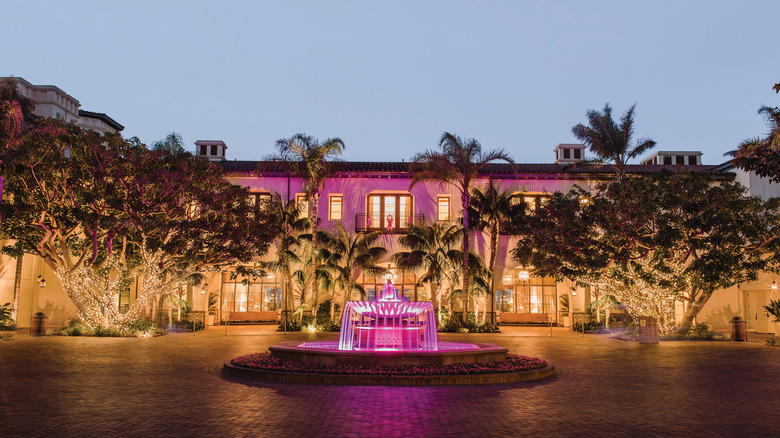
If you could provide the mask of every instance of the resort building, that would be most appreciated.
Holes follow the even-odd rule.
[[[430,300],[432,291],[419,283],[417,273],[399,269],[391,263],[390,255],[400,250],[397,239],[411,224],[456,221],[461,216],[460,195],[453,187],[436,183],[421,183],[410,188],[412,177],[408,161],[392,162],[343,162],[338,170],[324,182],[319,207],[320,229],[328,231],[339,221],[351,233],[378,231],[383,235],[379,243],[388,249],[388,256],[381,264],[397,275],[396,286],[403,296],[413,300]],[[499,239],[495,271],[496,285],[494,306],[482,295],[469,305],[479,313],[494,310],[503,323],[551,323],[570,326],[572,320],[561,312],[561,299],[567,297],[572,317],[587,311],[593,297],[593,291],[551,278],[534,276],[532,267],[520,265],[510,257],[517,239],[511,235],[503,233]],[[493,164],[485,167],[473,185],[482,189],[492,183],[500,191],[510,191],[530,209],[538,208],[554,192],[567,192],[577,186],[587,189],[614,178],[611,168],[577,167],[577,162],[584,160],[585,146],[581,144],[559,144],[551,150],[552,163],[532,164]],[[275,273],[260,279],[231,278],[230,269],[206,273],[207,288],[188,287],[183,297],[195,311],[205,311],[210,292],[217,296],[216,316],[206,320],[212,324],[230,320],[259,320],[276,321],[282,309],[282,288]],[[61,324],[75,316],[75,310],[53,274],[39,258],[28,255],[16,259],[0,256],[0,304],[13,301],[19,327],[29,326],[31,315],[43,311],[51,324]],[[220,166],[231,183],[248,188],[257,202],[274,199],[299,202],[303,216],[313,211],[304,192],[304,181],[274,162],[228,160],[226,143],[219,140],[200,140],[195,143],[195,155],[206,158]],[[778,295],[771,274],[763,274],[757,282],[716,292],[697,319],[719,329],[728,328],[728,322],[734,315],[746,318],[750,331],[769,332],[773,330],[762,307]],[[628,174],[639,175],[656,173],[665,168],[677,169],[681,166],[712,175],[719,180],[736,180],[746,186],[752,194],[766,198],[780,196],[780,186],[729,165],[703,165],[700,151],[659,151],[626,169]],[[78,101],[55,86],[36,86],[16,77],[21,91],[36,102],[36,115],[77,122],[82,127],[102,132],[119,132],[124,128],[105,114],[80,110]],[[364,274],[356,280],[366,289],[366,299],[373,299],[382,287],[385,278]],[[489,235],[476,232],[472,241],[472,251],[489,255]],[[117,297],[116,304],[121,311],[138,297],[137,282],[124,294]],[[274,247],[262,259],[271,260]]]

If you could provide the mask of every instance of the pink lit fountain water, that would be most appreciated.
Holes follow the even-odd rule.
[[[494,344],[482,343],[439,342],[434,311],[432,303],[408,301],[401,297],[392,282],[394,275],[390,270],[386,276],[386,283],[376,301],[348,301],[342,313],[339,341],[294,342],[289,340],[268,348],[274,356],[316,363],[335,364],[450,364],[468,362],[504,362],[508,349]]]
[[[351,301],[347,303],[342,314],[340,335],[338,349],[344,350],[387,351],[437,351],[439,346],[433,306],[430,302],[413,302],[402,299],[392,282],[392,278],[388,278],[377,301]]]

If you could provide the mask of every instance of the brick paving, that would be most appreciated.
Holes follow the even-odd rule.
[[[499,334],[441,334],[444,341],[490,342],[508,347],[510,352],[545,358],[560,371],[555,377],[538,383],[455,387],[366,387],[256,383],[221,376],[221,362],[234,356],[266,350],[268,346],[287,340],[331,340],[335,334],[278,334],[272,326],[229,327],[227,337],[221,327],[194,334],[174,334],[154,339],[31,337],[20,331],[12,341],[0,342],[0,436],[85,437],[89,436],[342,437],[384,436],[477,437],[504,436],[776,436],[780,409],[780,348],[764,346],[756,336],[748,343],[719,342],[665,342],[655,345],[644,345],[556,329],[553,337],[543,328],[507,327]]]

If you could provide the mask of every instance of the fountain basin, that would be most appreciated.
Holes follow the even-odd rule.
[[[307,362],[333,365],[344,364],[352,365],[363,364],[408,365],[447,365],[461,363],[474,363],[501,362],[505,361],[508,349],[495,344],[487,343],[468,343],[438,342],[438,350],[433,351],[427,350],[338,350],[339,342],[315,342],[311,343],[294,341],[287,341],[272,346],[268,349],[273,356]]]

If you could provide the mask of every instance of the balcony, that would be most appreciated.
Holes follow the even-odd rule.
[[[384,233],[393,234],[397,234],[404,233],[407,228],[412,224],[420,225],[424,223],[425,219],[424,215],[411,215],[408,217],[398,217],[395,215],[386,215],[358,213],[355,217],[355,232],[361,232],[380,231]]]

